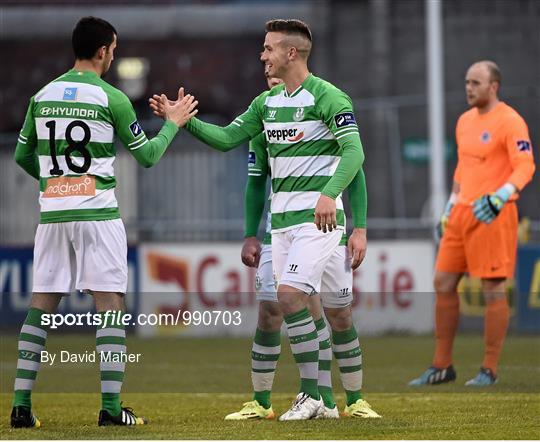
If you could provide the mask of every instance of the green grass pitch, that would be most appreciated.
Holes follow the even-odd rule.
[[[140,363],[127,365],[123,401],[151,421],[148,426],[133,428],[101,428],[96,425],[100,402],[98,364],[57,364],[53,367],[41,366],[32,405],[43,426],[36,430],[12,430],[9,425],[17,340],[15,335],[1,336],[0,371],[0,435],[2,439],[536,439],[540,438],[540,336],[508,336],[504,349],[499,372],[500,382],[492,388],[472,390],[463,386],[464,382],[476,374],[481,363],[483,342],[480,336],[464,334],[458,337],[455,348],[455,364],[458,374],[457,382],[450,385],[412,389],[405,384],[422,372],[429,364],[433,347],[432,337],[398,336],[361,338],[364,361],[364,395],[383,420],[344,419],[329,421],[278,422],[270,421],[224,422],[224,415],[238,409],[244,401],[251,400],[250,365],[250,339],[171,339],[144,340],[129,336],[128,351],[142,354]],[[290,406],[298,387],[298,373],[287,344],[283,344],[275,382],[273,406],[278,415]],[[51,332],[48,341],[48,351],[92,351],[95,339],[91,336],[63,336],[58,332]],[[337,371],[334,369],[334,386],[339,407],[343,408],[344,398]]]

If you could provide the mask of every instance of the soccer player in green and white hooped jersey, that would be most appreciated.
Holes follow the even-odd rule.
[[[114,192],[116,182],[113,165],[116,153],[113,142],[115,133],[140,164],[148,168],[159,160],[181,127],[196,113],[194,97],[188,95],[173,105],[166,104],[164,110],[166,120],[157,136],[149,141],[137,120],[132,104],[124,94],[101,79],[110,67],[117,41],[117,32],[110,23],[96,17],[85,17],[79,21],[73,31],[72,42],[76,59],[74,68],[42,88],[31,100],[15,151],[15,160],[26,172],[39,181],[41,216],[35,238],[32,300],[19,338],[17,367],[11,423],[13,427],[40,427],[40,422],[32,412],[31,395],[47,336],[47,329],[41,316],[55,311],[63,295],[68,295],[75,288],[92,294],[102,322],[96,333],[97,352],[126,353],[124,322],[106,319],[122,315],[105,315],[107,311],[124,312],[124,297],[127,289],[127,241]],[[146,423],[144,419],[136,416],[130,408],[121,407],[120,394],[126,363],[100,361],[102,402],[98,425],[138,425]]]
[[[275,416],[271,404],[270,397],[277,363],[281,350],[281,330],[283,316],[277,302],[276,283],[272,265],[271,228],[270,211],[267,220],[266,233],[261,246],[256,236],[265,204],[266,182],[269,174],[267,144],[263,133],[250,141],[248,164],[248,177],[245,194],[245,240],[242,249],[242,262],[249,267],[258,267],[256,278],[256,294],[259,305],[257,328],[253,341],[251,378],[254,392],[253,400],[245,403],[240,411],[226,415],[225,420],[271,419]],[[380,417],[362,397],[362,355],[356,331],[353,324],[351,307],[353,278],[351,264],[356,268],[360,265],[360,259],[352,263],[347,253],[347,236],[344,234],[339,246],[329,261],[322,277],[320,295],[310,296],[308,305],[317,329],[319,344],[319,362],[318,385],[324,404],[316,418],[339,418],[338,409],[334,401],[331,378],[332,348],[338,363],[342,384],[346,392],[346,405],[343,415],[352,417],[373,418]],[[366,228],[365,218],[367,198],[364,173],[361,169],[348,188],[354,223],[355,227]],[[281,83],[280,78],[266,78],[270,89]],[[321,310],[321,299],[327,319],[332,329],[332,341]]]
[[[360,170],[364,156],[350,98],[336,87],[310,73],[306,65],[312,42],[311,32],[306,24],[298,20],[271,20],[266,25],[266,35],[261,59],[269,76],[281,78],[285,84],[263,93],[252,102],[247,111],[224,128],[193,119],[185,126],[195,137],[218,150],[227,151],[265,132],[269,152],[273,194],[271,206],[272,220],[272,260],[279,281],[278,300],[286,323],[292,351],[299,369],[301,380],[300,391],[291,409],[281,416],[279,420],[298,420],[313,418],[323,405],[317,384],[319,351],[316,326],[306,306],[309,295],[320,291],[322,273],[340,242],[345,225],[341,194]],[[365,253],[365,229],[354,229],[351,237],[355,259]],[[164,100],[155,96],[154,106],[162,105]]]

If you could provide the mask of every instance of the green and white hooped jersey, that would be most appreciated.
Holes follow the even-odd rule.
[[[249,145],[248,164],[248,176],[259,177],[264,176],[266,177],[270,175],[269,162],[267,143],[262,133],[251,140]],[[263,245],[271,245],[272,241],[271,235],[272,229],[272,215],[270,209],[266,215],[265,235],[262,242]],[[347,245],[348,238],[345,232],[339,245]],[[272,201],[273,192],[271,190],[268,199]]]
[[[326,184],[330,181],[341,159],[342,150],[338,143],[341,138],[359,134],[353,111],[352,102],[346,94],[331,84],[311,74],[298,89],[289,95],[283,85],[279,85],[257,97],[245,113],[236,118],[233,123],[250,133],[260,126],[262,120],[266,137],[273,192],[271,205],[272,219],[272,232],[284,231],[303,224],[313,223],[315,206]],[[338,227],[345,228],[345,219],[341,194],[336,199]]]
[[[35,148],[39,159],[41,223],[115,219],[120,217],[114,190],[116,183],[114,167],[116,152],[113,142],[116,134],[127,148],[133,151],[140,148],[149,142],[137,120],[132,104],[124,94],[104,81],[94,72],[70,70],[43,88],[31,99],[23,128],[20,133],[18,142]]]

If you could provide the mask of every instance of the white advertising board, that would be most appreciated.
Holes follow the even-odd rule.
[[[360,267],[354,272],[354,291],[356,295],[353,304],[353,314],[356,327],[360,335],[388,332],[403,332],[422,333],[429,332],[433,329],[434,299],[432,281],[434,261],[434,245],[428,241],[374,241],[369,243],[366,258]]]
[[[139,246],[140,284],[140,296],[139,313],[151,314],[156,325],[142,325],[137,328],[141,336],[171,335],[186,336],[232,335],[237,336],[251,336],[256,328],[258,306],[254,293],[255,270],[245,267],[240,260],[241,244],[230,243],[167,244],[146,243]],[[374,241],[369,243],[367,256],[361,267],[354,273],[354,293],[353,312],[355,325],[361,335],[389,332],[423,333],[433,329],[433,310],[432,279],[434,252],[433,244],[428,241]],[[178,320],[176,326],[164,325],[173,318]],[[169,319],[158,321],[156,315],[169,315]]]

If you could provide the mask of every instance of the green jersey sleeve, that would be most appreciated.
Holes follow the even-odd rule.
[[[111,102],[109,104],[114,124],[115,130],[121,142],[141,165],[145,167],[150,167],[157,163],[172,141],[178,130],[176,124],[171,121],[165,121],[159,133],[153,138],[149,140],[138,122],[133,106],[127,97],[118,90],[118,93],[110,97]]]
[[[186,129],[194,136],[201,141],[211,147],[222,152],[226,152],[253,138],[263,131],[263,112],[265,99],[267,92],[264,93],[255,98],[245,112],[236,118],[227,127],[222,127],[212,124],[204,122],[196,118],[192,118],[186,125]]]
[[[322,95],[319,102],[321,117],[329,129],[333,134],[342,151],[342,157],[333,176],[323,189],[322,194],[334,199],[346,188],[358,172],[361,167],[364,160],[364,154],[355,117],[351,100],[346,94],[336,88],[332,88]]]
[[[266,182],[269,170],[265,134],[261,132],[258,136],[251,140],[249,145],[248,168],[248,178],[246,183],[244,204],[245,214],[245,237],[256,236],[265,206]]]
[[[261,133],[251,140],[249,144],[248,171],[248,176],[263,176],[265,179],[269,173],[269,169],[267,145],[266,138],[264,133]]]
[[[37,146],[37,135],[34,114],[34,97],[32,97],[29,104],[23,126],[19,134],[14,156],[16,163],[26,171],[30,175],[39,181],[40,173],[39,161],[36,148]]]
[[[361,168],[348,186],[349,201],[352,215],[354,228],[366,228],[367,210],[367,193],[365,175],[362,168]]]

